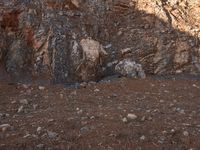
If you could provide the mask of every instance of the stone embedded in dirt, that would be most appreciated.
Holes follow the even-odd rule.
[[[141,121],[145,121],[146,119],[146,117],[144,115],[141,119]]]
[[[19,101],[21,102],[20,103],[25,105],[29,104],[28,103],[27,99],[23,99]]]
[[[50,139],[54,139],[57,138],[58,134],[56,132],[48,131],[47,130],[47,134]]]
[[[42,130],[42,127],[38,127],[37,129],[37,133],[40,134]]]
[[[43,86],[39,86],[38,89],[41,90],[45,90],[45,87]]]
[[[90,131],[90,128],[87,126],[85,126],[81,128],[80,131],[82,134],[86,133]]]
[[[43,149],[45,145],[43,144],[39,144],[35,146],[37,147],[35,148],[39,149]]]
[[[127,118],[133,120],[137,119],[137,115],[133,114],[132,115],[131,113],[127,115]]]
[[[86,88],[87,84],[86,82],[82,82],[81,84],[80,82],[80,87],[85,88]]]
[[[38,104],[33,104],[33,108],[35,111],[38,107]]]
[[[131,77],[136,78],[146,78],[146,75],[143,69],[141,64],[138,64],[134,61],[130,59],[125,59],[121,61],[115,66],[115,71],[123,76]]]
[[[9,124],[2,124],[1,126],[0,124],[0,128],[2,132],[5,132],[11,128],[11,125]]]
[[[183,134],[183,135],[187,137],[188,135],[189,137],[189,132],[188,131],[184,131]]]
[[[91,120],[96,118],[94,117],[96,116],[91,116],[90,118]]]
[[[132,48],[131,50],[131,48],[126,48],[121,50],[121,54],[124,55],[130,53],[131,53]]]
[[[99,89],[95,89],[94,92],[100,92],[100,90]]]
[[[64,97],[64,96],[61,92],[60,97],[62,100]]]
[[[54,122],[56,120],[52,119],[48,119],[49,124],[50,122]]]
[[[23,112],[24,110],[24,106],[20,106],[17,111],[19,113]]]
[[[143,134],[140,138],[140,140],[145,140],[146,138]]]
[[[125,117],[121,120],[125,123],[128,121],[126,117]]]

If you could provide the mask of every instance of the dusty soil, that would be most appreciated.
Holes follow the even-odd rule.
[[[175,79],[151,78],[140,80],[122,78],[116,81],[87,85],[83,85],[78,88],[65,87],[64,85],[46,85],[44,89],[35,84],[30,85],[26,84],[10,84],[1,82],[0,87],[0,125],[5,124],[9,124],[9,126],[1,129],[0,134],[0,150],[16,150],[43,149],[52,150],[56,149],[61,150],[86,150],[90,149],[95,150],[158,150],[200,150],[200,79],[189,79],[181,78]],[[138,117],[134,119],[127,118],[127,114],[134,114]]]

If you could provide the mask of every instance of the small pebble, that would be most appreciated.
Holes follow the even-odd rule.
[[[23,112],[23,108],[25,107],[21,106],[19,107],[17,112],[19,113]]]
[[[140,140],[145,140],[146,137],[143,135],[140,137]]]
[[[189,133],[186,131],[184,131],[183,134],[185,136],[189,136]]]
[[[37,133],[40,134],[42,130],[42,128],[40,127],[37,128]]]
[[[94,92],[100,92],[100,90],[99,89],[95,89]]]
[[[48,131],[47,130],[48,137],[51,139],[55,139],[58,135],[56,132]]]
[[[45,87],[43,86],[39,86],[38,89],[41,90],[45,90]]]
[[[43,149],[44,148],[44,144],[38,144],[36,147],[39,149]]]
[[[133,114],[129,114],[128,113],[127,118],[133,120],[137,119],[137,115]]]
[[[21,101],[20,99],[20,103],[26,105],[28,104],[28,101],[26,99],[22,99]]]
[[[128,121],[126,117],[125,117],[121,120],[125,123]]]
[[[0,125],[0,127],[1,131],[2,129],[2,132],[5,132],[11,127],[10,124],[4,124]]]

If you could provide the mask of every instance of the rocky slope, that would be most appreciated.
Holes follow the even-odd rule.
[[[0,62],[4,69],[13,77],[21,77],[28,76],[39,77],[43,76],[48,79],[56,83],[82,81],[98,80],[103,77],[126,71],[129,72],[128,68],[134,64],[142,66],[141,72],[133,69],[137,76],[145,71],[146,74],[170,74],[186,72],[196,74],[200,73],[200,49],[199,44],[200,32],[200,4],[199,0],[113,0],[86,0],[39,0],[35,1],[27,0],[0,0]],[[128,67],[122,65],[120,69],[115,69],[117,64],[126,60],[133,63]]]

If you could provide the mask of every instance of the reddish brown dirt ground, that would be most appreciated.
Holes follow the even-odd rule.
[[[38,85],[29,85],[17,84],[11,85],[4,83],[0,83],[0,125],[5,124],[9,124],[9,128],[2,128],[0,132],[0,150],[33,150],[37,149],[54,150],[113,150],[200,150],[200,80],[187,80],[183,79],[175,80],[170,79],[162,80],[148,78],[144,80],[128,79],[123,78],[110,83],[100,83],[78,88],[69,88],[59,85],[55,85],[45,86],[45,89],[38,89]],[[129,113],[137,115],[137,118],[132,120],[126,117]]]

